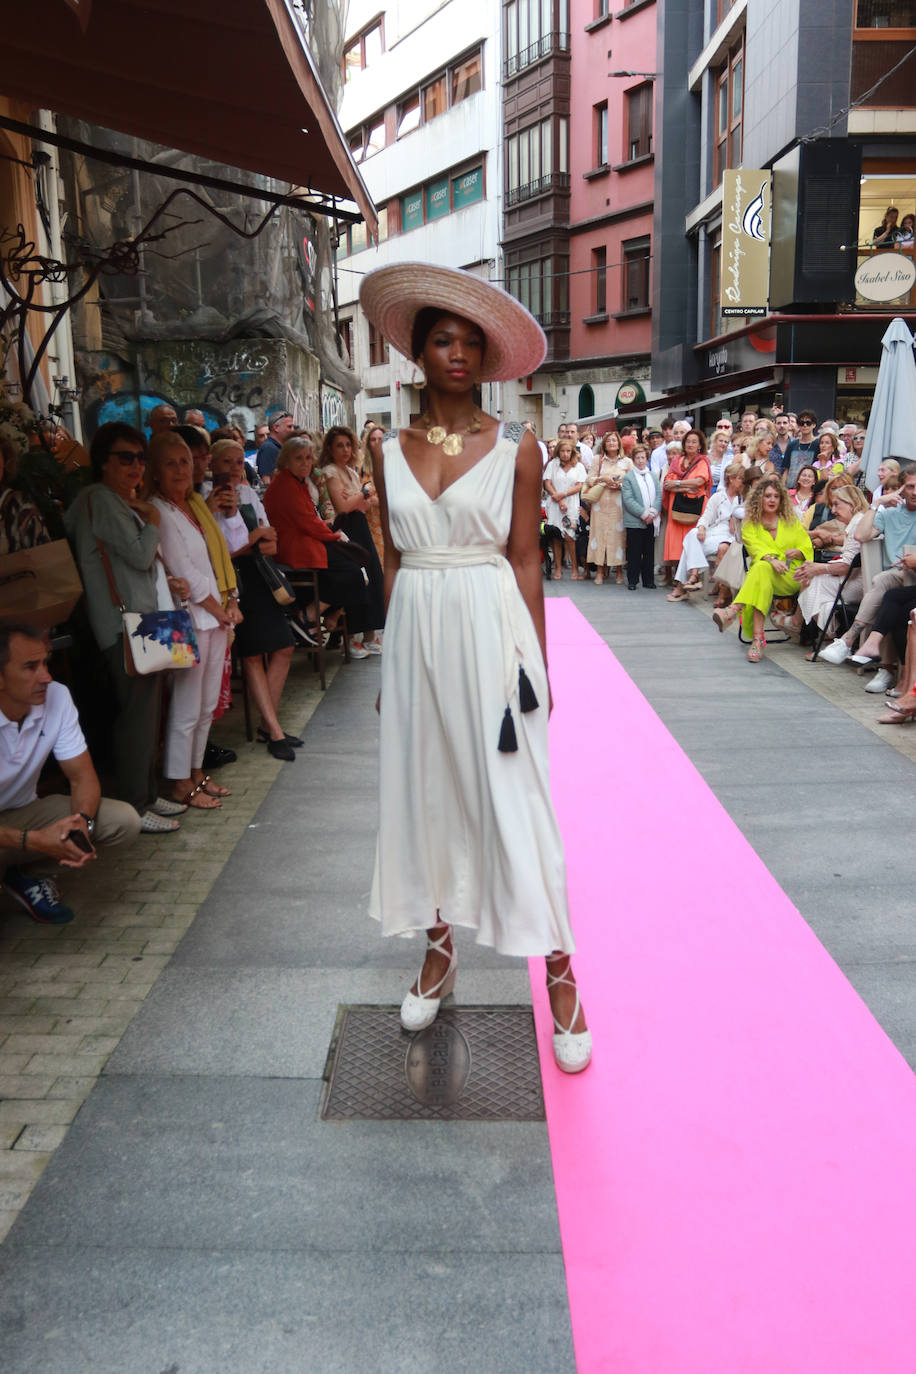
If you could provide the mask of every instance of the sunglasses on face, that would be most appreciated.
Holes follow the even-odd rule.
[[[137,463],[145,466],[147,461],[145,454],[124,450],[112,450],[108,457],[117,459],[122,466],[127,467]]]

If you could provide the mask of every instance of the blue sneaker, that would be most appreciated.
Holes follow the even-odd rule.
[[[74,920],[74,912],[62,902],[56,885],[49,879],[34,878],[16,867],[8,867],[3,876],[3,889],[21,905],[36,922],[52,924],[65,924]]]

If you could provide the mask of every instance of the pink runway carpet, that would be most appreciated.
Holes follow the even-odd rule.
[[[898,1374],[916,1367],[916,1077],[601,639],[567,600],[550,600],[546,609],[555,710],[551,726],[552,788],[566,845],[579,982],[595,1042],[592,1066],[578,1078],[561,1075],[550,1057],[551,1024],[540,959],[531,970],[578,1374]]]

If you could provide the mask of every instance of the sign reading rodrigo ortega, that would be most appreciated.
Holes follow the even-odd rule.
[[[768,308],[771,207],[771,173],[765,170],[729,169],[723,173],[723,212],[721,258],[721,313],[723,317],[765,317]]]

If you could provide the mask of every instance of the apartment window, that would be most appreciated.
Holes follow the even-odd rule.
[[[364,156],[365,160],[385,148],[386,143],[386,134],[384,117],[368,128]]]
[[[484,192],[483,179],[483,167],[480,165],[470,171],[453,178],[451,184],[451,198],[453,211],[482,200]]]
[[[358,131],[348,137],[348,143],[352,156],[357,163],[362,160],[364,152],[364,138],[362,129]]]
[[[507,203],[511,205],[557,186],[568,186],[568,121],[566,117],[551,117],[506,138]]]
[[[370,321],[368,325],[369,333],[369,366],[384,366],[388,360],[386,341],[382,335]]]
[[[454,67],[451,72],[451,101],[453,105],[481,90],[482,84],[482,69],[481,52],[479,51]]]
[[[443,73],[423,88],[423,114],[424,122],[428,122],[444,112],[447,107],[447,92],[446,77]]]
[[[592,266],[594,277],[594,314],[602,315],[607,313],[607,251],[605,246],[592,250]]]
[[[355,357],[353,347],[353,319],[341,319],[340,324],[340,339],[345,359],[349,364],[352,369],[355,365]]]
[[[916,4],[911,0],[857,0],[853,38],[851,85],[851,99],[870,108],[895,108],[912,106],[916,76]]]
[[[374,235],[370,234],[369,238],[371,243],[376,244],[380,243],[386,240],[389,235],[388,222],[388,210],[387,205],[379,208],[377,212],[378,220],[378,232]]]
[[[396,137],[400,139],[443,113],[448,109],[482,88],[482,51],[478,49],[435,76],[422,87],[418,87],[400,100],[397,107]],[[368,131],[363,130],[366,135],[364,156],[369,156]],[[373,144],[373,152],[378,148]]]
[[[511,0],[505,7],[505,52],[504,75],[511,76],[555,50],[567,51],[569,47],[568,0]]]
[[[524,260],[507,259],[507,286],[510,293],[520,300],[544,326],[569,324],[568,276],[569,268],[569,256],[551,253],[549,244],[524,250],[530,255]]]
[[[368,245],[367,229],[365,223],[361,223],[350,225],[349,241],[350,239],[350,253],[357,253],[366,249]]]
[[[911,0],[857,0],[855,26],[859,28],[886,29],[905,29],[916,28],[916,4]]]
[[[594,106],[595,142],[595,166],[607,166],[609,159],[608,153],[609,149],[608,132],[609,128],[608,119],[608,104],[606,101]]]
[[[649,278],[650,240],[645,238],[623,242],[623,311],[643,310],[649,307]]]
[[[402,231],[406,231],[424,224],[424,213],[423,209],[424,199],[422,189],[401,197],[401,223]]]
[[[650,82],[626,92],[626,127],[627,131],[626,160],[631,160],[650,155],[653,150],[653,87]]]
[[[420,99],[419,92],[415,92],[399,105],[398,110],[397,137],[399,139],[419,127],[421,114]]]
[[[401,228],[404,232],[445,216],[483,199],[484,195],[483,164],[479,163],[436,178],[423,186],[401,197],[400,204]]]
[[[725,169],[738,167],[741,163],[742,152],[743,87],[744,77],[744,34],[730,53],[728,59],[716,74],[716,109],[715,184],[720,184]]]
[[[384,49],[382,23],[380,18],[369,26],[347,44],[344,50],[343,63],[344,82],[348,82],[358,73],[374,63],[381,55]]]
[[[611,12],[610,0],[596,0],[595,11],[595,19],[607,17]]]

